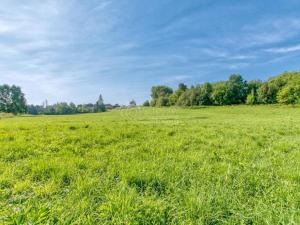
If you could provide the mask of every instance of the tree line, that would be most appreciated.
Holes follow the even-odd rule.
[[[178,85],[178,89],[174,90],[170,87],[162,85],[152,87],[151,92],[152,101],[146,101],[142,106],[153,106],[157,107],[168,106],[180,106],[184,107],[193,106],[225,105],[246,104],[250,105],[261,104],[300,104],[300,72],[287,72],[272,78],[264,82],[260,80],[245,81],[241,75],[234,74],[230,76],[228,80],[210,83],[209,82],[189,87],[182,83]],[[0,85],[0,112],[11,113],[15,114],[22,113],[27,113],[35,115],[45,114],[48,115],[58,115],[84,113],[104,112],[108,109],[119,108],[119,105],[104,104],[101,94],[96,103],[82,104],[76,105],[73,103],[65,103],[65,102],[48,105],[47,102],[43,105],[27,105],[25,96],[20,87],[13,85]],[[127,107],[135,107],[136,103],[133,99]]]
[[[96,103],[95,104],[91,103],[87,104],[81,104],[77,105],[73,103],[69,103],[63,102],[50,105],[47,104],[47,100],[43,105],[28,105],[27,108],[27,112],[28,114],[37,115],[66,115],[84,113],[90,113],[105,112],[107,109],[102,97],[102,95],[100,95]]]
[[[151,92],[151,96],[152,100],[144,102],[144,106],[154,106],[158,107],[167,106],[177,106],[226,105],[246,104],[250,105],[261,104],[300,104],[300,72],[287,72],[272,78],[264,82],[260,80],[245,81],[241,75],[234,74],[230,76],[228,80],[209,83],[210,82],[189,87],[183,83],[179,84],[177,89],[175,90],[167,86],[161,85],[152,87]]]
[[[21,114],[26,113],[34,115],[62,115],[82,113],[89,113],[104,112],[109,108],[117,107],[116,105],[114,106],[108,104],[107,107],[104,103],[102,96],[100,95],[96,103],[94,104],[90,103],[86,104],[75,105],[74,103],[65,103],[65,102],[53,104],[48,106],[47,101],[42,105],[27,105],[27,102],[25,96],[20,87],[14,85],[10,86],[6,84],[4,85],[0,85],[0,112],[16,114]]]

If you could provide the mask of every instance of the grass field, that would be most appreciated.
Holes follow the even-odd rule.
[[[280,106],[237,106],[233,107],[212,107],[195,109],[153,108],[120,110],[99,114],[4,118],[0,119],[0,224],[169,224],[204,224],[208,225],[223,224],[300,224],[300,107]]]

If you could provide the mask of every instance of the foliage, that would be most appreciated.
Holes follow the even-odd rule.
[[[129,106],[132,107],[136,107],[137,105],[135,101],[136,100],[132,100],[129,102]]]
[[[228,80],[211,83],[205,83],[201,85],[192,86],[189,88],[184,84],[179,84],[178,88],[174,92],[171,88],[164,86],[157,86],[153,87],[151,97],[152,97],[151,106],[171,106],[175,105],[182,106],[220,105],[251,104],[251,105],[258,104],[273,104],[277,103],[286,104],[299,104],[298,90],[300,86],[300,72],[287,72],[283,74],[272,78],[265,82],[258,80],[248,81],[250,82],[245,81],[241,75],[234,74],[230,76]]]
[[[165,97],[171,95],[173,92],[172,88],[165,86],[154,86],[153,88],[152,86],[151,93],[151,97],[154,99],[158,99],[160,97]]]
[[[168,106],[170,105],[169,100],[170,99],[166,96],[161,96],[155,101],[155,103],[156,101],[155,106],[160,107]]]
[[[300,224],[299,191],[299,177],[300,115],[298,106],[267,106],[261,105],[254,107],[241,106],[227,107],[209,107],[198,109],[164,108],[147,108],[116,110],[105,113],[62,116],[20,117],[1,119],[0,134],[0,224],[135,224]]]
[[[147,99],[143,104],[144,107],[149,107],[150,105],[150,103]]]
[[[230,104],[230,94],[227,83],[225,82],[218,82],[213,84],[213,89],[212,96],[213,104],[218,105],[226,105]]]
[[[177,103],[177,102],[183,93],[188,89],[186,85],[182,83],[181,82],[178,86],[177,90],[172,94],[171,94],[169,98],[170,102],[170,105],[176,105]]]
[[[99,97],[99,98],[94,107],[94,112],[105,112],[106,110],[106,106],[105,108],[104,102],[101,94]]]
[[[18,87],[14,85],[11,86],[7,85],[0,85],[0,112],[11,113],[16,114],[21,113],[25,113],[27,109],[25,96],[20,87]]]
[[[169,100],[167,101],[165,101],[166,98],[170,98],[169,97],[173,92],[172,88],[165,86],[161,85],[163,86],[153,86],[151,90],[151,94],[152,100],[151,105],[154,106],[166,106],[165,104],[169,105]]]
[[[262,85],[258,90],[257,93],[258,102],[264,104],[272,104],[277,103],[276,97],[279,90],[279,87],[273,83],[269,83],[267,82],[263,84]]]
[[[252,80],[247,83],[247,95],[246,104],[250,105],[259,104],[258,92],[259,88],[263,85],[263,82],[259,80]]]
[[[292,84],[290,84],[281,89],[277,95],[277,100],[279,103],[286,104],[293,104],[300,103],[300,86]]]
[[[206,83],[200,86],[199,87],[199,95],[197,100],[197,104],[195,105],[212,105],[212,94],[213,88],[211,84],[210,83]]]
[[[194,89],[189,89],[187,90],[181,94],[176,103],[176,105],[181,106],[191,106],[192,104],[193,97],[194,91]]]
[[[258,89],[258,99],[259,103],[271,104],[276,103],[277,103],[279,99],[281,99],[279,103],[289,104],[293,104],[298,102],[294,100],[290,101],[286,99],[289,98],[288,96],[283,97],[287,100],[283,99],[282,100],[284,93],[289,93],[293,94],[293,91],[289,92],[288,89],[292,88],[288,86],[293,86],[292,90],[300,86],[300,72],[287,72],[283,74],[276,77],[271,78]],[[295,98],[291,95],[290,98]],[[294,103],[289,103],[292,102]]]
[[[228,103],[231,104],[244,104],[247,96],[247,82],[243,80],[243,79],[241,75],[235,75],[235,74],[230,76],[228,82],[227,81],[228,91]]]
[[[69,103],[69,104],[64,102],[51,105],[47,105],[47,104],[43,106],[39,105],[28,105],[28,114],[37,115],[43,115],[41,114],[50,115],[66,115],[82,113],[91,113],[104,112],[106,111],[106,107],[103,100],[102,96],[100,95],[98,100],[95,104],[89,103],[91,104],[82,104],[76,105],[73,103]]]
[[[250,92],[247,96],[246,103],[248,105],[253,105],[257,103],[257,98],[254,90],[252,90],[251,93]]]

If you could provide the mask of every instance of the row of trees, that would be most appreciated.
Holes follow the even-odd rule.
[[[113,105],[109,104],[105,104],[101,95],[99,97],[96,103],[82,104],[77,105],[73,103],[60,102],[52,105],[48,105],[47,99],[42,105],[27,105],[24,93],[21,90],[21,88],[14,85],[11,86],[7,85],[0,85],[0,112],[18,114],[26,113],[34,115],[64,115],[84,113],[92,113],[103,112],[107,111],[107,109],[135,107],[136,103],[133,99],[128,106],[121,106],[117,104]]]
[[[90,103],[88,104],[84,104],[76,105],[73,103],[69,103],[69,104],[64,102],[51,105],[47,105],[47,103],[43,105],[29,105],[27,108],[27,112],[30,114],[35,115],[39,115],[43,114],[48,115],[65,115],[83,113],[91,113],[104,112],[106,111],[106,107],[103,100],[102,96],[100,94],[98,101],[94,104]]]
[[[231,75],[227,81],[221,81],[213,83],[206,83],[188,88],[185,84],[181,83],[175,91],[171,88],[167,86],[156,86],[152,87],[151,92],[152,102],[146,101],[143,106],[171,106],[175,105],[180,106],[220,105],[249,104],[251,105],[256,104],[273,104],[277,103],[284,104],[295,104],[300,103],[300,72],[287,72],[283,74],[272,78],[265,82],[258,80],[247,81],[243,79],[241,75]]]
[[[17,113],[25,113],[27,109],[26,105],[26,101],[24,93],[21,90],[21,88],[14,85],[11,86],[7,85],[0,85],[0,112],[12,113],[16,114]]]
[[[175,91],[171,88],[167,86],[154,86],[151,90],[152,102],[146,101],[143,106],[190,106],[211,105],[256,104],[273,104],[277,103],[284,104],[300,104],[300,72],[286,72],[286,73],[270,79],[265,82],[259,80],[245,81],[241,75],[231,75],[227,81],[222,81],[211,83],[206,83],[199,85],[188,87],[182,82]],[[52,105],[28,105],[27,107],[25,96],[20,87],[5,85],[0,85],[0,112],[13,113],[26,113],[38,115],[41,114],[55,115],[98,112],[104,112],[108,108],[115,108],[115,106],[104,104],[101,94],[98,100],[95,104],[88,104],[76,105],[73,103],[59,103]],[[137,103],[133,100],[129,103],[129,107],[135,107]],[[118,104],[116,107],[120,107]]]

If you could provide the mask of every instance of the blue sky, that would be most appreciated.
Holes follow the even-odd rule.
[[[151,86],[161,84],[176,87],[179,82],[194,84],[225,79],[232,73],[240,73],[247,79],[265,79],[284,71],[300,69],[300,0],[294,0],[221,0],[70,0],[29,0],[25,1],[15,0],[1,0],[0,11],[0,83],[17,84],[23,88],[29,103],[39,104],[46,99],[51,103],[62,101],[80,103],[95,102],[99,93],[103,95],[105,102],[126,104],[133,98],[139,103],[149,98]]]

